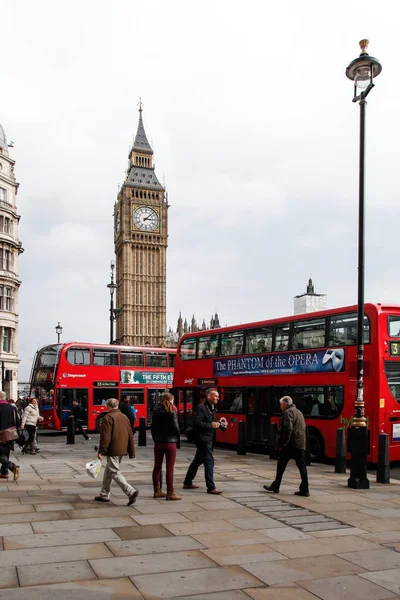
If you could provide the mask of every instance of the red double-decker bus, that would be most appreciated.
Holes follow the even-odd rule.
[[[351,427],[356,397],[357,356],[357,306],[346,307],[207,331],[186,334],[180,339],[174,373],[174,390],[182,405],[181,426],[184,430],[191,422],[193,408],[203,399],[206,388],[217,387],[220,395],[218,416],[227,418],[228,428],[226,432],[217,432],[217,442],[235,444],[238,440],[238,423],[245,420],[247,445],[258,447],[269,445],[269,424],[278,422],[280,412],[279,398],[289,394],[305,416],[310,435],[311,456],[315,460],[334,457],[336,453],[336,429]],[[389,434],[390,461],[400,460],[400,306],[366,304],[363,337],[365,346],[364,369],[364,391],[365,409],[370,435],[369,461],[377,463],[378,435],[382,432]]]
[[[92,344],[90,343],[71,342],[44,346],[37,351],[33,363],[30,381],[30,395],[38,398],[41,415],[45,418],[40,427],[57,430],[66,428],[73,400],[77,399],[84,409],[85,421],[84,425],[90,430],[99,429],[99,423],[105,412],[106,399],[113,398],[132,400],[137,411],[137,418],[145,417],[147,426],[151,423],[153,409],[163,391],[171,388],[176,349]]]

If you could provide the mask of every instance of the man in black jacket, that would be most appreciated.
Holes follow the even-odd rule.
[[[73,407],[71,412],[74,417],[76,429],[78,429],[78,433],[81,433],[85,440],[85,441],[89,441],[91,439],[83,429],[82,427],[84,422],[84,409],[75,398],[72,402]]]
[[[199,486],[193,484],[193,481],[201,464],[204,464],[205,476],[206,484],[208,493],[219,495],[223,491],[216,489],[214,481],[214,463],[213,450],[215,434],[215,430],[220,428],[220,423],[216,421],[215,412],[215,407],[219,398],[218,390],[211,388],[206,391],[206,400],[197,407],[194,420],[195,440],[197,450],[194,458],[188,469],[183,485],[183,489],[197,489]]]
[[[10,461],[10,451],[14,449],[14,441],[8,441],[9,436],[7,430],[16,425],[16,417],[14,408],[7,403],[5,392],[0,391],[0,466],[1,464],[0,475],[0,479],[8,479],[9,477],[8,471],[11,470],[14,475],[14,480],[19,479],[19,466]]]

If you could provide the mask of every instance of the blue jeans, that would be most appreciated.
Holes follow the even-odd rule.
[[[212,445],[202,445],[197,446],[196,454],[192,462],[189,467],[184,481],[184,485],[191,486],[200,465],[204,464],[205,479],[207,490],[211,490],[215,489],[214,476],[214,461]]]

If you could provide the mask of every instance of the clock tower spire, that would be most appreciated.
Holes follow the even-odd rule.
[[[158,180],[154,170],[153,152],[146,135],[142,119],[143,105],[140,99],[138,128],[129,155],[128,171],[114,207],[117,301],[116,343],[120,344],[137,345],[164,346],[166,341],[166,256],[168,233],[168,204],[165,190]]]

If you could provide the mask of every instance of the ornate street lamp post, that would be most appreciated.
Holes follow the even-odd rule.
[[[114,292],[117,287],[114,281],[115,262],[111,260],[110,268],[111,266],[110,282],[107,286],[110,292],[110,344],[114,344],[114,321],[116,317],[116,311],[114,308]]]
[[[58,345],[60,342],[60,337],[62,333],[63,329],[59,322],[58,322],[55,328],[56,333],[58,337]]]
[[[367,53],[369,41],[365,39],[360,41],[361,53],[359,57],[352,61],[346,70],[346,76],[354,82],[354,93],[353,102],[360,102],[360,140],[359,163],[359,208],[358,231],[358,286],[357,343],[357,378],[356,397],[352,427],[350,432],[350,450],[351,456],[350,477],[348,481],[348,487],[355,489],[369,489],[369,482],[367,475],[368,434],[363,393],[364,357],[364,341],[363,337],[364,319],[364,252],[365,248],[364,225],[365,159],[365,125],[366,97],[374,86],[374,79],[380,74],[382,67],[378,60]]]

